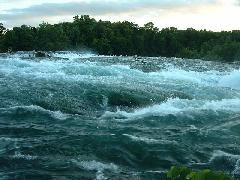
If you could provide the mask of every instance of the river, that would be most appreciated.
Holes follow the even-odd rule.
[[[171,58],[98,56],[90,53],[62,52],[53,53],[47,58],[35,58],[31,52],[21,52],[13,54],[0,54],[0,179],[123,179],[164,179],[165,172],[173,165],[181,165],[196,169],[204,169],[221,170],[240,178],[240,63],[225,64],[227,63]]]

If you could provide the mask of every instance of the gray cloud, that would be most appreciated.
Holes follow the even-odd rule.
[[[151,11],[153,9],[166,9],[181,6],[185,6],[200,3],[196,0],[178,0],[174,1],[168,0],[133,0],[129,1],[125,0],[119,1],[103,1],[96,0],[94,1],[85,1],[62,3],[45,3],[38,5],[34,5],[26,8],[20,9],[14,9],[8,10],[3,13],[0,13],[0,21],[13,25],[15,23],[20,22],[28,24],[28,21],[31,22],[34,20],[39,19],[46,17],[69,16],[85,14],[93,15],[100,16],[98,15],[117,14],[129,12],[140,11],[143,9]],[[202,0],[201,4],[214,2],[214,0]]]

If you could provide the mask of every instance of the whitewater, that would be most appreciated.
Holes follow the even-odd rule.
[[[229,63],[158,57],[99,56],[91,53],[69,52],[56,52],[45,58],[35,58],[33,52],[19,52],[12,54],[0,54],[0,179],[128,179],[165,179],[165,173],[172,166],[177,165],[186,166],[193,169],[205,169],[220,170],[240,179],[240,62]]]

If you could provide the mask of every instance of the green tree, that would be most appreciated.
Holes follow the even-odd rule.
[[[222,172],[215,172],[210,170],[194,171],[191,170],[185,167],[173,167],[172,167],[169,172],[168,170],[167,177],[169,180],[233,180],[233,178],[227,175]]]
[[[3,52],[4,51],[3,42],[4,32],[5,34],[6,28],[2,25],[4,24],[0,23],[0,52]]]
[[[240,31],[238,30],[227,32],[229,31],[216,32],[201,30],[199,31],[189,27],[187,30],[178,30],[177,28],[171,27],[160,30],[154,26],[153,22],[150,22],[141,27],[136,24],[127,21],[119,22],[115,22],[96,20],[87,15],[78,16],[78,15],[73,18],[73,22],[66,22],[52,25],[44,22],[37,27],[32,27],[24,25],[20,27],[14,27],[8,31],[0,23],[0,51],[5,52],[10,48],[15,51],[40,50],[55,51],[59,50],[72,49],[77,50],[83,48],[89,48],[101,54],[108,55],[128,55],[177,57],[186,58],[200,58],[209,60],[238,61],[240,60]]]
[[[6,29],[3,25],[4,24],[0,23],[0,35],[1,37],[4,33]]]
[[[59,50],[63,50],[68,47],[69,41],[69,40],[62,28],[61,24],[57,25],[51,25],[47,23],[41,23],[37,29],[37,45],[36,49],[39,50],[54,51]]]
[[[9,30],[5,33],[3,41],[3,45],[5,50],[11,49],[14,51],[29,51],[34,49],[35,47],[35,33],[32,27],[24,25],[20,26],[22,27],[15,27],[11,30]]]

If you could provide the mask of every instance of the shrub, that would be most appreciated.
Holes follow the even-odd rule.
[[[167,178],[170,180],[233,180],[233,178],[225,174],[223,173],[225,172],[217,172],[209,170],[195,171],[193,171],[185,167],[177,167],[173,166],[167,174]]]

